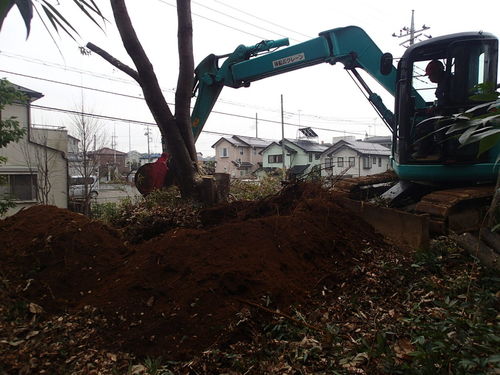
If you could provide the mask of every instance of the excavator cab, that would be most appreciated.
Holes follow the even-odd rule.
[[[398,175],[412,181],[445,180],[456,182],[478,177],[468,175],[469,171],[465,168],[445,168],[451,165],[476,165],[494,163],[498,152],[498,147],[479,156],[477,143],[461,147],[458,140],[447,132],[450,117],[468,110],[482,103],[475,95],[487,87],[496,88],[497,82],[498,50],[498,41],[492,34],[468,32],[450,35],[431,39],[414,45],[408,48],[398,64],[398,71],[395,108],[396,124],[394,135],[394,158]]]

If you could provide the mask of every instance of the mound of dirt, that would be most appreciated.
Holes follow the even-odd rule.
[[[204,215],[212,226],[201,229],[176,229],[142,244],[126,247],[116,232],[100,224],[68,211],[40,205],[0,222],[0,266],[9,257],[7,264],[11,276],[18,272],[17,282],[26,285],[26,279],[34,279],[24,294],[47,309],[61,308],[66,309],[92,305],[103,311],[116,329],[100,333],[115,347],[140,355],[180,358],[198,353],[222,339],[229,325],[238,320],[237,315],[248,302],[264,304],[286,311],[289,306],[307,302],[308,295],[317,292],[319,281],[327,277],[340,283],[348,279],[356,259],[367,246],[384,246],[381,238],[367,225],[337,205],[328,194],[312,186],[302,185],[286,189],[280,195],[264,201],[244,205],[245,209],[235,212],[234,205],[226,206],[226,216],[223,206]]]
[[[99,222],[89,220],[86,216],[51,206],[40,205],[23,210],[15,215],[0,221],[0,265],[4,277],[19,286],[23,296],[40,304],[49,312],[61,311],[78,304],[83,294],[99,285],[102,277],[118,264],[127,250],[117,232]]]

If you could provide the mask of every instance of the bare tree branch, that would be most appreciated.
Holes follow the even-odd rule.
[[[101,49],[101,48],[90,42],[86,46],[86,47],[100,56],[114,66],[128,75],[140,84],[138,72],[133,69],[127,65],[115,58],[107,52]]]
[[[116,24],[124,46],[127,52],[132,59],[139,75],[139,83],[141,86],[147,103],[157,123],[161,127],[167,125],[166,120],[172,119],[173,115],[168,106],[162,92],[152,65],[147,56],[139,41],[128,14],[124,0],[111,0],[112,7]],[[161,129],[163,135],[166,130],[175,132],[177,130],[171,129]]]

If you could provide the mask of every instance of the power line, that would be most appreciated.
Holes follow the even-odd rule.
[[[12,53],[3,51],[0,51],[0,55],[10,58],[22,60],[32,63],[54,68],[75,73],[89,75],[98,78],[129,84],[135,84],[134,80],[114,77],[100,73],[85,70],[78,68],[60,64],[44,60]]]
[[[121,93],[114,91],[107,90],[86,86],[64,82],[20,73],[0,69],[0,72],[19,76],[23,77],[47,82],[92,91],[129,98],[144,101],[145,99],[141,96]],[[326,123],[333,122],[346,122],[352,125],[358,125],[363,126],[367,124],[362,120],[357,120],[341,119],[333,117],[318,116],[318,115],[301,114],[301,116],[316,119],[311,121],[318,121]],[[218,100],[222,103],[243,107],[247,108],[249,106],[233,102],[227,102],[223,100]],[[238,115],[214,110],[212,113],[238,117]],[[276,110],[267,108],[263,108],[267,111],[274,112],[279,112]],[[287,115],[292,116],[297,115],[293,112],[286,112]],[[170,105],[176,105],[171,102],[166,102]],[[258,108],[262,109],[262,107],[255,106],[251,108]],[[163,88],[162,91],[165,91]],[[170,92],[170,90],[166,91]]]
[[[266,38],[256,34],[249,32],[243,30],[223,23],[210,18],[196,13],[195,12],[191,12],[191,14],[203,19],[207,20],[209,21],[220,25],[242,33],[250,35],[256,37],[260,39],[266,39]],[[176,5],[172,4],[169,3],[164,0],[156,0],[166,5],[176,8]]]
[[[222,4],[222,5],[246,15],[250,16],[254,18],[272,25],[294,33],[302,36],[306,38],[311,39],[312,37],[307,35],[285,27],[268,20],[259,17],[247,12],[241,10],[222,1],[216,0],[214,0],[218,3]]]
[[[27,78],[39,80],[47,82],[52,83],[68,86],[76,88],[99,92],[109,94],[126,97],[128,98],[144,100],[143,97],[127,94],[101,89],[75,84],[39,77],[24,74],[15,72],[8,71],[0,69],[0,72],[19,76]],[[171,102],[166,104],[172,104]]]
[[[112,81],[117,81],[125,83],[131,85],[137,86],[137,82],[130,80],[121,79],[102,74],[97,74],[93,72],[81,70],[77,68],[73,67],[68,67],[72,69],[68,69],[63,65],[47,62],[46,61],[13,54],[9,55],[4,52],[0,52],[3,55],[9,58],[20,59],[27,61],[31,63],[44,65],[63,70],[70,70],[80,74],[84,74],[98,78],[107,80]],[[247,104],[240,103],[223,99],[218,99],[218,102],[231,105],[236,106],[247,108],[249,107]],[[278,112],[278,110],[272,109],[267,107],[252,105],[251,108],[269,111],[274,112]],[[162,91],[171,93],[175,93],[175,89],[166,89],[162,88]],[[20,73],[3,71],[15,75],[23,75]],[[37,77],[31,77],[34,79],[42,79]]]
[[[251,26],[277,35],[283,37],[288,37],[287,35],[281,34],[275,31],[261,27],[245,20],[231,15],[213,8],[206,5],[200,3],[196,1],[192,1],[192,3],[209,10],[222,15],[233,19],[239,22],[241,22]],[[299,42],[297,39],[289,38],[297,42]]]
[[[157,126],[157,124],[152,122],[142,121],[113,116],[94,114],[85,112],[54,107],[43,106],[34,104],[32,104],[31,107],[37,109],[44,110],[52,112],[59,112],[76,115],[82,115],[99,119],[103,120],[125,122],[137,124],[145,126]],[[364,137],[365,133],[357,132],[349,132],[341,130],[336,130],[317,127],[313,127],[314,129],[345,134],[360,135]],[[219,114],[237,117],[240,118],[254,120],[253,116],[238,115],[221,112],[216,112]],[[264,122],[275,124],[281,124],[281,121],[272,120],[266,119],[259,119],[259,121]],[[231,133],[221,133],[207,130],[203,130],[203,132],[207,133],[231,135]],[[302,125],[290,123],[285,122],[284,124],[288,126],[299,127],[299,128],[304,126]]]

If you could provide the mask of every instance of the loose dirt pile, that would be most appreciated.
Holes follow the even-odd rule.
[[[292,305],[306,303],[310,295],[316,293],[320,281],[326,278],[340,283],[349,279],[358,257],[367,246],[385,246],[380,237],[367,225],[336,204],[330,195],[314,185],[294,185],[285,189],[280,195],[260,202],[226,205],[205,211],[202,215],[205,229],[177,229],[138,245],[125,244],[118,232],[78,214],[48,206],[32,207],[0,222],[0,266],[4,278],[17,287],[18,293],[28,301],[38,304],[48,313],[76,310],[91,305],[102,311],[113,328],[98,334],[114,349],[125,350],[137,355],[162,356],[166,358],[184,358],[227,340],[228,328],[238,320],[238,313],[251,302],[286,311]]]

